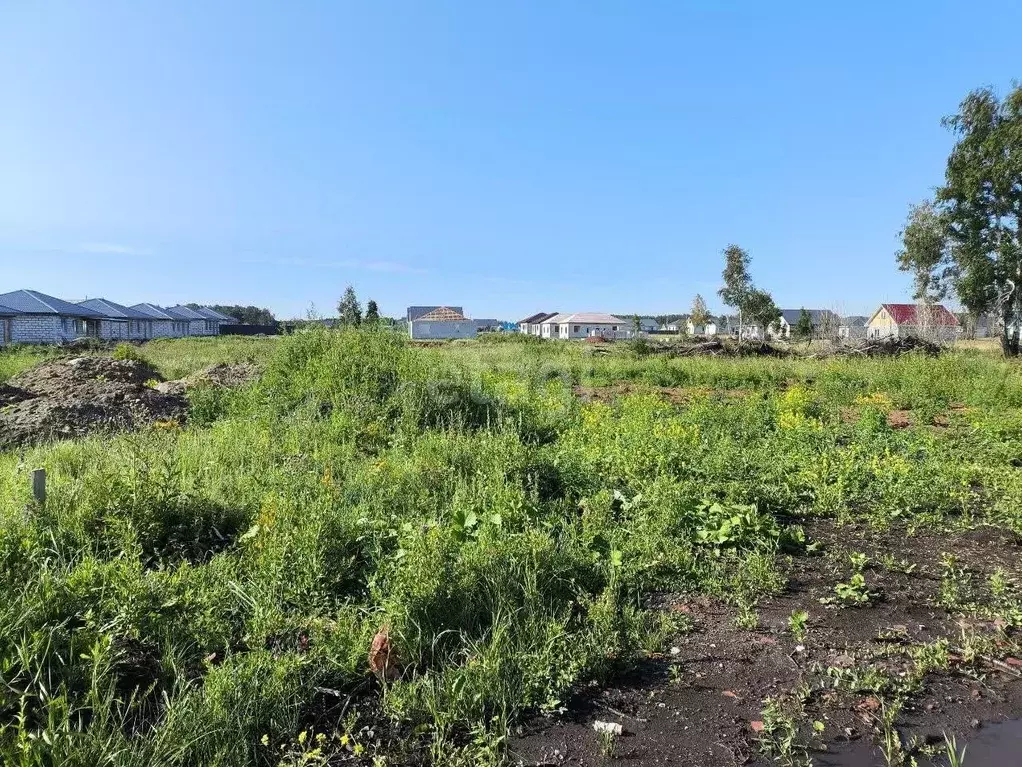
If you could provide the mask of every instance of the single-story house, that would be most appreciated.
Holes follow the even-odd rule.
[[[693,336],[702,336],[711,337],[716,335],[718,331],[716,320],[711,319],[704,325],[695,325],[692,320],[688,318],[685,322],[687,333]]]
[[[474,319],[473,321],[476,326],[477,332],[494,332],[502,330],[503,323],[497,319],[487,318],[489,319]]]
[[[189,323],[171,314],[163,308],[151,303],[141,303],[129,307],[148,316],[153,320],[153,337],[160,338],[173,338],[187,336]]]
[[[631,330],[630,322],[610,314],[590,312],[557,314],[541,323],[541,334],[542,338],[573,339],[599,337],[611,339],[629,337]]]
[[[198,312],[184,305],[177,305],[172,307],[166,307],[166,311],[172,316],[180,320],[188,323],[186,335],[193,336],[204,336],[215,335],[217,331],[216,325],[207,318]]]
[[[869,318],[865,316],[857,315],[842,317],[838,330],[838,338],[845,340],[852,340],[865,338],[866,334],[866,328]]]
[[[655,332],[659,329],[659,325],[655,319],[651,317],[639,317],[639,328],[641,332],[649,333],[650,332]]]
[[[13,318],[19,313],[8,307],[0,305],[0,345],[5,345],[11,343],[12,337],[12,326]]]
[[[834,312],[824,309],[804,309],[805,312],[809,315],[812,328],[812,338],[829,338],[837,336],[840,323],[840,319]],[[769,329],[771,336],[788,339],[793,336],[800,320],[803,308],[781,310],[781,316],[775,325],[771,325]]]
[[[219,335],[221,326],[226,325],[234,325],[239,324],[237,318],[224,314],[205,306],[199,306],[194,310],[207,319],[213,335]]]
[[[734,338],[739,338],[739,330],[741,327],[741,338],[747,340],[753,340],[760,341],[764,340],[764,335],[761,326],[757,323],[746,320],[740,323],[738,315],[723,315],[718,318],[716,325],[717,334],[725,335]]]
[[[541,323],[557,314],[556,312],[540,312],[518,321],[519,332],[526,334],[537,336],[541,335]]]
[[[101,320],[105,317],[100,312],[32,290],[18,290],[0,295],[0,305],[15,313],[8,317],[10,342],[37,343],[58,343],[72,341],[81,337],[99,337]]]
[[[943,340],[953,340],[958,334],[960,325],[957,317],[941,304],[931,305],[884,303],[876,310],[867,323],[867,338],[874,340],[895,339],[913,336]],[[0,303],[4,299],[0,295]]]
[[[153,337],[153,319],[142,312],[103,298],[96,298],[78,302],[78,305],[99,312],[105,316],[100,320],[99,337],[105,339],[145,340]]]
[[[410,337],[417,340],[471,338],[476,337],[477,329],[474,321],[465,317],[461,312],[449,307],[439,307],[424,314],[420,314],[408,322]]]

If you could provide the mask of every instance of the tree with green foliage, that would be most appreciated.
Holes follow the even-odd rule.
[[[722,275],[724,285],[719,289],[718,294],[725,304],[737,310],[739,319],[739,340],[742,336],[743,317],[753,288],[751,277],[748,270],[751,259],[747,252],[735,244],[730,244],[723,252],[725,259],[725,266]]]
[[[1022,123],[1022,85],[1016,86],[1002,101],[989,89],[974,90],[961,102],[958,113],[944,119],[943,123],[957,138],[947,162],[944,185],[937,189],[934,201],[913,207],[901,236],[903,246],[897,255],[900,269],[914,274],[917,298],[929,302],[953,292],[965,308],[975,314],[994,312],[1002,323],[1002,348],[1006,356],[1020,355],[1019,325],[1022,321]]]
[[[690,318],[695,333],[700,333],[699,328],[702,328],[702,332],[705,332],[705,327],[710,320],[711,316],[707,306],[701,295],[697,294],[694,298],[690,311]]]
[[[632,320],[632,327],[633,333],[636,337],[641,333],[642,329],[641,322],[640,318],[638,314],[634,314]]]
[[[812,337],[813,333],[813,327],[811,317],[805,308],[801,308],[799,318],[793,330],[793,334],[796,338],[803,339],[808,339]]]
[[[362,322],[362,310],[353,287],[354,286],[348,285],[345,290],[344,294],[337,307],[340,322],[343,326],[352,327],[358,327]]]
[[[771,325],[779,320],[781,312],[768,292],[753,288],[746,299],[744,310],[747,317],[763,329],[763,340],[766,340],[768,330]]]
[[[380,317],[377,303],[373,299],[369,299],[366,306],[366,311],[364,320],[366,324],[377,325],[380,321]]]

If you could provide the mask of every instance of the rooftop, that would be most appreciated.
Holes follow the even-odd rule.
[[[427,313],[419,316],[414,321],[464,321],[466,319],[460,312],[448,307],[439,307]]]
[[[918,325],[920,305],[914,303],[910,304],[897,304],[885,303],[880,306],[887,310],[896,324]],[[928,306],[928,324],[952,327],[960,324],[957,317],[941,304]],[[4,296],[0,296],[1,303]]]
[[[0,294],[0,304],[11,309],[17,314],[36,314],[59,315],[90,319],[97,319],[106,316],[100,312],[41,293],[37,291],[24,289],[8,293]]]
[[[136,310],[146,315],[151,319],[166,320],[176,320],[180,318],[169,313],[163,308],[153,304],[147,303],[142,303],[131,306],[131,309]]]
[[[143,320],[152,319],[142,312],[103,298],[96,298],[77,302],[78,305],[98,312],[111,319]]]

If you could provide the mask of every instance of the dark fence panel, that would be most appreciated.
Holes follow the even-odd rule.
[[[278,324],[265,325],[225,324],[220,326],[220,335],[242,335],[246,336],[259,335],[276,335],[280,332]]]

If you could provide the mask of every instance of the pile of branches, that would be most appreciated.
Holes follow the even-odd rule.
[[[879,340],[859,342],[860,343],[838,347],[834,354],[847,356],[858,355],[869,357],[895,357],[910,353],[920,352],[929,356],[936,357],[944,351],[945,347],[933,341],[914,336],[909,336],[904,338],[891,338]]]

